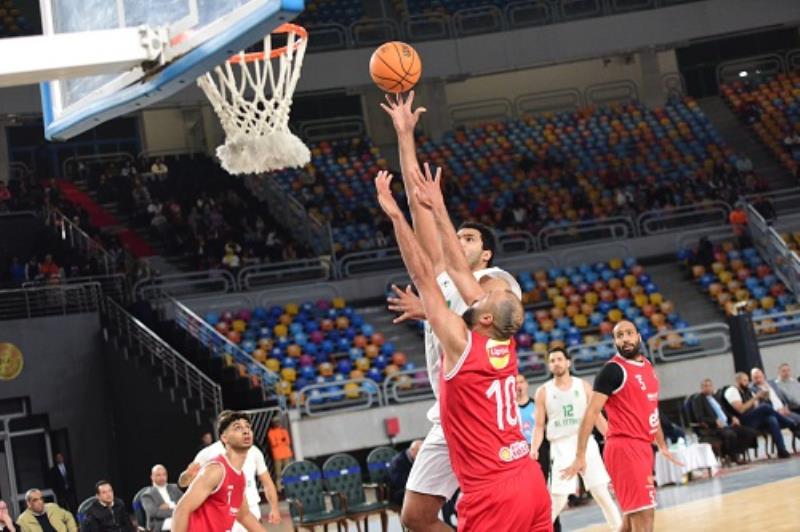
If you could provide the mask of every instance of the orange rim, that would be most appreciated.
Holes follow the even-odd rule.
[[[292,44],[295,51],[303,42],[307,40],[308,35],[306,29],[298,25],[290,23],[285,23],[273,30],[272,34],[294,33],[300,37]],[[250,53],[232,55],[228,60],[229,63],[237,64],[241,62],[247,63],[257,61],[263,61],[265,57],[265,52],[254,52]],[[288,49],[288,45],[272,50],[270,54],[270,60],[285,54]]]

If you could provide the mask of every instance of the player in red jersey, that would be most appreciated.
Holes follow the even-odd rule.
[[[550,500],[540,466],[529,457],[529,446],[521,431],[516,396],[517,357],[513,336],[522,323],[523,309],[520,300],[509,290],[491,290],[485,293],[470,270],[444,206],[438,179],[425,179],[416,171],[416,193],[422,204],[433,211],[437,224],[449,225],[445,231],[440,230],[448,271],[464,300],[472,303],[461,317],[450,310],[437,283],[434,269],[393,197],[390,189],[391,175],[381,171],[375,181],[379,204],[392,221],[403,260],[422,300],[426,316],[442,347],[442,368],[440,380],[441,423],[448,443],[451,464],[462,491],[458,506],[459,530],[464,532],[515,531],[551,531]]]
[[[653,477],[654,459],[652,443],[655,439],[662,455],[669,460],[682,466],[668,450],[660,424],[658,408],[659,382],[652,365],[641,353],[641,337],[634,324],[629,321],[620,321],[612,331],[618,353],[608,361],[595,379],[591,400],[579,429],[576,458],[569,468],[562,470],[562,478],[570,478],[586,468],[585,458],[587,443],[598,414],[605,407],[608,423],[604,453],[604,460],[623,514],[622,531],[652,531],[654,526],[655,490]]]
[[[213,459],[202,468],[178,503],[173,516],[172,531],[177,532],[230,532],[236,520],[250,532],[265,532],[263,528],[250,510],[244,494],[246,480],[242,470],[248,451],[254,442],[248,415],[238,412],[224,411],[217,417],[217,432],[227,451]]]

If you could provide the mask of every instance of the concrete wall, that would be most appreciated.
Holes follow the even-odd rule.
[[[349,412],[316,418],[303,418],[295,423],[295,445],[301,447],[304,457],[313,457],[391,444],[384,431],[384,418],[399,417],[401,431],[395,441],[404,441],[424,437],[430,426],[426,416],[431,400],[411,403],[357,412]],[[710,377],[717,387],[733,383],[734,368],[732,355],[727,353],[698,359],[658,364],[656,368],[660,379],[662,400],[682,397],[698,391],[702,379]],[[765,372],[770,379],[775,376],[778,365],[784,362],[790,363],[795,374],[800,374],[800,341],[761,349]],[[592,382],[594,378],[593,374],[582,377]],[[532,394],[540,383],[532,383]]]
[[[14,380],[0,382],[0,398],[29,397],[33,414],[48,414],[51,430],[67,429],[79,496],[92,493],[94,483],[99,479],[113,476],[111,433],[110,429],[111,413],[108,402],[99,316],[94,313],[22,320],[0,321],[0,342],[11,342],[20,349],[24,358],[24,366],[21,374]],[[18,486],[22,492],[32,486]]]

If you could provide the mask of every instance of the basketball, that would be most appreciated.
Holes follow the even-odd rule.
[[[421,60],[415,49],[408,44],[398,41],[392,41],[383,44],[375,50],[370,59],[369,67],[371,78],[379,88],[388,93],[400,93],[408,91],[416,84],[420,77],[422,69]]]

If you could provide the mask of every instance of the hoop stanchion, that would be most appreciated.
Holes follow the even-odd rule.
[[[224,169],[232,174],[260,173],[290,167],[302,167],[310,161],[310,150],[290,130],[288,124],[292,98],[298,82],[308,39],[306,29],[293,24],[282,24],[273,34],[286,34],[287,45],[273,50],[271,34],[264,38],[264,52],[246,53],[242,52],[229,58],[224,64],[198,78],[197,82],[208,98],[220,120],[226,136],[226,143],[217,148],[217,155]],[[277,68],[272,61],[277,59]]]

